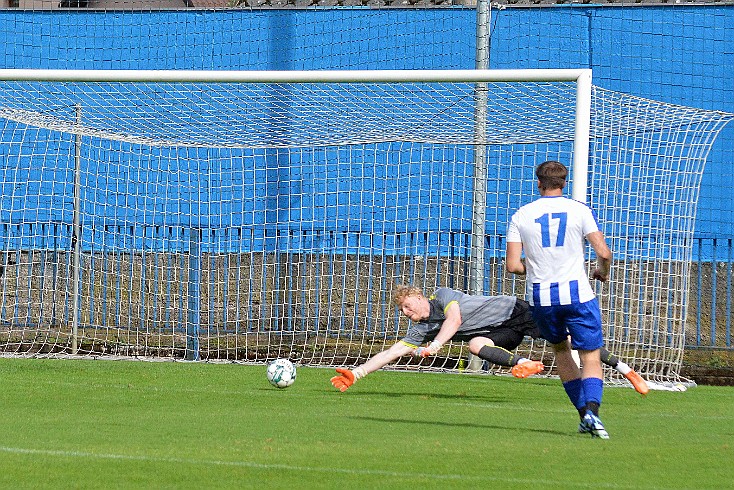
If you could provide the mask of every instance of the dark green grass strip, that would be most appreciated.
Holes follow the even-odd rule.
[[[734,475],[734,388],[698,387],[683,393],[654,392],[644,399],[630,389],[606,389],[601,415],[612,437],[605,442],[575,433],[579,421],[557,380],[387,372],[375,372],[344,393],[336,392],[328,382],[332,370],[300,368],[295,386],[280,391],[267,384],[264,366],[104,361],[0,359],[2,438],[0,442],[0,486],[7,488],[438,488],[578,488],[645,489],[730,488]]]

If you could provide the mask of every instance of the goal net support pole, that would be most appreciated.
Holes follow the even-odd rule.
[[[73,217],[72,246],[73,250],[72,281],[72,302],[73,306],[72,321],[72,328],[71,351],[72,355],[78,354],[78,337],[81,285],[81,240],[82,242],[81,230],[81,133],[75,134],[74,147],[74,180],[73,203]],[[82,112],[80,104],[76,104],[76,121],[79,126],[82,122]]]
[[[474,294],[480,294],[483,289],[484,275],[484,258],[486,215],[486,167],[487,149],[485,145],[479,144],[474,147],[474,177],[472,223],[470,278],[469,293]],[[478,0],[476,8],[477,12],[475,68],[479,70],[485,70],[489,68],[489,42],[490,2],[486,0]],[[486,83],[475,83],[475,115],[474,120],[476,141],[486,141],[486,122],[488,106],[488,91]],[[476,361],[470,353],[469,358],[469,367],[474,369]]]

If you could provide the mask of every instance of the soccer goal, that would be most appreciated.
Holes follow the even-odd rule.
[[[592,204],[616,255],[610,282],[598,288],[609,349],[648,378],[661,382],[678,382],[685,331],[692,241],[699,184],[710,146],[730,115],[645,100],[591,86],[591,70],[516,70],[280,72],[104,71],[0,70],[0,348],[6,355],[120,357],[256,362],[285,357],[302,364],[329,366],[357,364],[400,338],[408,325],[389,301],[396,284],[414,284],[429,292],[440,286],[487,294],[524,294],[522,280],[506,273],[503,266],[505,228],[513,210],[537,196],[533,172],[538,163],[553,158],[571,166],[570,196]],[[466,367],[467,347],[454,344],[433,360],[400,359],[397,368],[457,371]],[[552,356],[541,342],[521,346],[552,366]]]

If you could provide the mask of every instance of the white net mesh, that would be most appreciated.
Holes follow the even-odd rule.
[[[320,147],[338,145],[401,142],[472,144],[475,106],[474,84],[436,83],[372,83],[106,83],[4,82],[0,117],[64,133],[79,133],[104,139],[158,147],[263,148]],[[574,83],[527,83],[522,88],[513,83],[497,83],[493,88],[487,131],[489,144],[572,140],[575,109]],[[82,121],[77,121],[76,106],[81,107]]]
[[[410,283],[429,291],[441,285],[467,290],[470,264],[475,147],[487,145],[485,253],[483,289],[486,294],[523,294],[522,281],[506,274],[502,265],[506,225],[514,209],[534,198],[533,168],[547,158],[572,163],[576,84],[559,82],[487,83],[486,139],[476,140],[474,83],[164,83],[0,82],[0,248],[4,265],[0,288],[0,347],[13,355],[70,355],[100,355],[260,362],[279,357],[316,365],[356,364],[400,338],[408,326],[389,302],[395,284]],[[647,377],[663,382],[677,381],[683,345],[692,234],[700,179],[710,145],[731,115],[668,105],[595,88],[593,94],[589,202],[597,211],[616,258],[610,285],[599,289],[610,350]],[[453,370],[462,367],[466,346],[453,345],[423,369]],[[552,366],[552,356],[538,342],[520,347]],[[72,329],[75,296],[79,300],[77,332]],[[416,368],[416,361],[402,358],[396,366]],[[79,235],[74,240],[75,192]]]

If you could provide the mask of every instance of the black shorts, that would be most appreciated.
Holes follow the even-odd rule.
[[[533,319],[529,305],[526,301],[518,299],[510,318],[484,336],[492,340],[496,346],[509,350],[513,350],[521,344],[525,336],[529,336],[535,339],[541,335]]]

